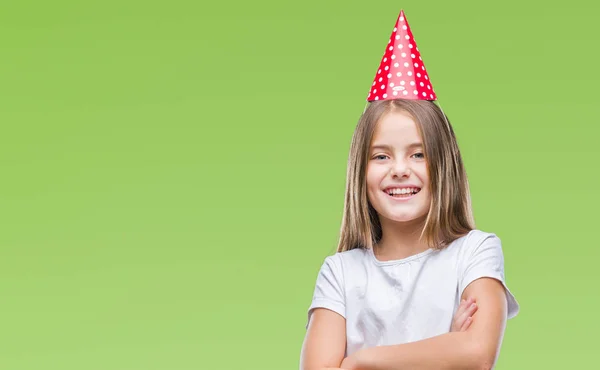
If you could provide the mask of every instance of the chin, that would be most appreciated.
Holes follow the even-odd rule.
[[[425,216],[420,216],[404,215],[402,216],[394,216],[386,217],[388,220],[393,222],[400,223],[407,223],[412,222],[425,221]]]
[[[420,221],[425,222],[427,216],[427,212],[401,212],[387,211],[389,212],[384,211],[379,213],[381,216],[391,222],[402,223],[416,222]]]

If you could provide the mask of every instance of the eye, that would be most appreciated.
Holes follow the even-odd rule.
[[[419,153],[421,152],[413,154],[413,158],[414,157],[418,159],[424,159],[424,153]]]
[[[380,154],[375,156],[374,155],[373,159],[384,159],[388,158],[388,156],[383,154]]]

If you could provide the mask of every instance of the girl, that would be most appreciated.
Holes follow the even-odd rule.
[[[495,234],[476,229],[473,221],[467,177],[453,130],[446,116],[434,102],[436,97],[404,13],[401,11],[367,99],[369,103],[356,128],[351,145],[347,172],[344,213],[337,253],[326,258],[318,274],[312,302],[309,308],[307,330],[301,354],[301,370],[342,369],[363,370],[492,369],[496,362],[507,321],[518,313],[519,305],[505,284],[503,254],[500,240]]]
[[[312,302],[309,308],[307,331],[301,354],[301,370],[320,370],[326,368],[365,369],[491,369],[497,359],[507,319],[517,315],[519,306],[505,284],[501,243],[497,235],[474,229],[467,178],[452,127],[439,107],[433,101],[392,99],[371,102],[360,119],[351,143],[341,235],[337,253],[326,258],[318,276]]]
[[[350,148],[343,219],[337,253],[326,258],[318,275],[312,302],[308,311],[308,324],[301,355],[301,370],[342,369],[361,370],[492,369],[497,359],[507,321],[518,313],[519,306],[505,284],[503,252],[500,240],[495,234],[476,229],[473,219],[467,178],[452,126],[435,101],[436,97],[403,10],[399,16],[369,93],[368,106],[357,125]]]

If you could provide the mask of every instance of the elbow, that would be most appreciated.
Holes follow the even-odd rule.
[[[489,362],[483,362],[478,365],[480,366],[476,368],[479,370],[492,370],[494,367],[493,363]]]
[[[471,348],[469,355],[471,359],[471,366],[468,367],[473,370],[492,370],[494,369],[497,357],[497,350],[485,345],[481,343],[475,343]]]
[[[494,367],[493,363],[488,361],[479,361],[476,366],[476,367],[473,368],[473,370],[492,370]]]

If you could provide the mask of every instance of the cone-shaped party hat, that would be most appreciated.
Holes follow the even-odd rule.
[[[428,100],[436,100],[437,98],[430,80],[403,10],[402,10],[397,20],[369,93],[367,101],[395,99]]]

